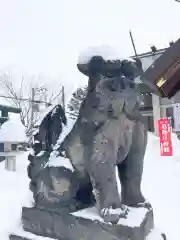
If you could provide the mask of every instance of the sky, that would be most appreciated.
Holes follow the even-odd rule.
[[[90,46],[105,44],[112,46],[121,51],[123,55],[133,55],[133,49],[129,37],[129,29],[133,30],[132,31],[138,53],[149,51],[151,44],[155,44],[159,48],[167,47],[169,41],[178,39],[180,32],[179,24],[180,20],[180,4],[172,0],[80,0],[0,0],[0,70],[4,71],[7,69],[23,72],[30,74],[34,73],[48,76],[49,81],[57,80],[65,86],[66,91],[71,90],[74,83],[81,83],[87,80],[77,71],[76,66],[78,55],[82,50]]]

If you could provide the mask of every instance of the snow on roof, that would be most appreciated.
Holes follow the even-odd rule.
[[[9,116],[9,120],[3,124],[0,128],[0,142],[26,142],[27,140],[27,138],[25,132],[25,128],[22,124],[20,119],[20,115],[18,114],[10,114]]]
[[[78,59],[78,64],[84,64],[88,63],[93,56],[98,56],[96,55],[102,56],[104,60],[122,60],[126,59],[128,60],[135,61],[132,58],[125,56],[116,49],[110,46],[106,45],[102,45],[98,46],[93,46],[88,48],[80,53]]]
[[[10,104],[10,100],[9,102],[8,99],[1,97],[0,98],[0,104],[3,105],[9,105]],[[1,95],[5,95],[4,94],[0,92]]]

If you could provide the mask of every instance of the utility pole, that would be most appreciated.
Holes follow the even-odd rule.
[[[43,99],[44,104],[43,104],[46,109],[49,105],[47,101],[48,99],[48,89],[46,87],[42,86],[38,88],[36,88],[36,93],[37,91],[39,95],[39,99]]]
[[[30,102],[31,106],[31,110],[30,125],[30,139],[32,142],[32,138],[33,138],[31,130],[32,130],[33,126],[34,111],[34,107],[35,93],[35,88],[32,88],[31,93],[31,97]]]
[[[129,33],[131,41],[133,48],[135,56],[136,57],[137,57],[137,53],[134,40],[132,34],[131,30],[129,30]]]
[[[65,110],[65,93],[64,86],[62,86],[61,91],[62,95],[61,96],[61,100],[63,109]]]
[[[44,96],[45,107],[46,109],[49,105],[47,101],[48,100],[47,97],[47,93],[45,91]]]

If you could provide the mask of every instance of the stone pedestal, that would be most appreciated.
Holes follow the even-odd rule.
[[[148,210],[144,208],[131,208],[128,214],[127,219],[120,219],[117,225],[113,225],[105,223],[103,221],[96,212],[96,208],[93,207],[70,214],[58,214],[54,212],[50,211],[41,210],[36,208],[28,208],[24,207],[22,211],[22,221],[23,229],[26,231],[39,236],[48,237],[52,239],[67,240],[81,240],[79,239],[88,240],[145,240],[148,235],[153,228],[154,227],[153,214],[152,210]],[[15,235],[10,235],[10,240],[31,240],[23,236],[19,236]]]
[[[19,236],[13,234],[9,236],[9,240],[31,240],[31,239]]]

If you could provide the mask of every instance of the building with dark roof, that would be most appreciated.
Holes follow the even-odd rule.
[[[139,85],[141,90],[141,94],[140,98],[141,102],[141,110],[146,119],[148,124],[149,130],[153,132],[155,131],[156,135],[158,135],[158,127],[157,129],[158,120],[162,117],[169,117],[171,121],[172,127],[174,127],[173,106],[173,104],[178,103],[180,103],[180,92],[178,92],[175,96],[170,99],[165,98],[161,98],[149,92],[148,88],[144,85],[140,79],[140,77],[139,77],[135,80]],[[144,71],[159,57],[165,52],[167,48],[157,50],[155,47],[151,47],[153,51],[151,51],[144,53],[136,55],[141,59]],[[134,57],[136,56],[131,56]]]

